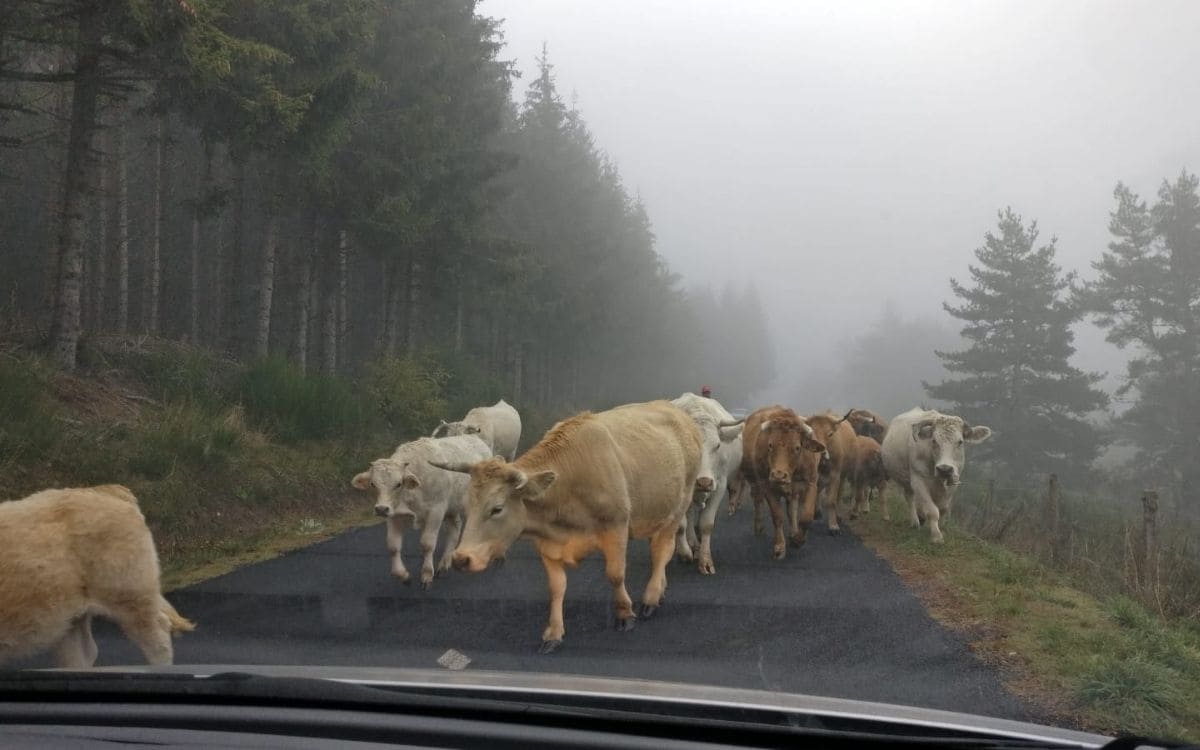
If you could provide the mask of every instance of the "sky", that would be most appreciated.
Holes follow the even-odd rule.
[[[871,325],[890,300],[903,316],[943,318],[951,277],[964,279],[973,254],[1005,205],[1039,224],[1043,239],[1058,237],[1059,264],[1087,278],[1109,239],[1107,225],[1118,180],[1151,199],[1163,179],[1200,168],[1200,1],[919,0],[891,1],[709,0],[482,0],[479,12],[503,20],[506,54],[524,74],[514,88],[521,97],[545,42],[561,93],[575,98],[598,143],[617,162],[627,186],[641,195],[651,215],[660,252],[689,285],[755,282],[762,296],[778,351],[779,383],[768,396],[787,397],[820,358]],[[1078,328],[1076,366],[1110,373],[1106,385],[1117,383],[1125,359],[1089,324]]]

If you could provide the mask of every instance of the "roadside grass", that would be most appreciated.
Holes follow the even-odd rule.
[[[1069,578],[1030,559],[962,532],[950,521],[943,546],[929,543],[927,530],[909,528],[901,502],[892,497],[890,523],[879,518],[878,512],[852,523],[853,532],[887,561],[923,600],[934,619],[963,634],[981,659],[1000,668],[1009,686],[1043,720],[1111,734],[1122,732],[1195,742],[1200,740],[1200,628],[1181,622],[1168,624],[1137,602],[1122,596],[1101,599],[1075,587]]]

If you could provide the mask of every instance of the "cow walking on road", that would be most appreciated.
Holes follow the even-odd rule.
[[[522,426],[520,415],[514,407],[501,399],[495,405],[472,408],[461,421],[453,422],[442,421],[433,432],[432,437],[436,438],[466,435],[477,435],[489,448],[495,454],[513,460],[520,441]]]
[[[563,604],[566,588],[566,566],[574,566],[586,555],[597,548],[604,555],[606,575],[612,587],[617,628],[631,630],[636,618],[625,584],[627,543],[630,538],[650,540],[651,574],[642,599],[641,617],[650,617],[661,604],[666,586],[666,568],[674,550],[677,531],[693,495],[701,463],[702,437],[693,419],[667,400],[624,406],[600,413],[583,413],[555,425],[538,444],[511,463],[497,456],[481,462],[431,462],[439,468],[470,474],[466,527],[454,556],[454,566],[473,572],[485,570],[493,559],[502,558],[513,543],[522,536],[532,539],[547,572],[551,611],[539,651],[548,654],[561,646],[564,637]]]
[[[676,553],[682,559],[688,561],[695,559],[700,574],[710,575],[716,573],[711,551],[711,539],[716,517],[722,502],[730,491],[730,479],[738,471],[742,457],[742,420],[736,419],[715,399],[686,392],[671,402],[690,415],[701,431],[703,443],[700,472],[692,503],[684,517],[676,543]]]
[[[943,414],[936,411],[917,408],[901,414],[892,420],[882,445],[883,461],[888,477],[899,485],[908,501],[910,523],[917,528],[923,517],[930,530],[931,542],[943,543],[943,535],[939,525],[940,518],[949,516],[954,492],[961,480],[961,473],[965,464],[964,445],[983,442],[991,436],[990,428],[983,426],[970,426],[961,417]]]

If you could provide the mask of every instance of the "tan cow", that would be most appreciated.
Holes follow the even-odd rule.
[[[542,558],[548,577],[550,612],[539,653],[549,653],[561,646],[564,637],[563,604],[566,587],[566,566],[574,566],[587,554],[598,549],[604,554],[607,578],[612,587],[618,630],[632,629],[636,617],[625,585],[626,551],[629,538],[646,538],[650,540],[651,574],[643,596],[642,617],[650,617],[660,605],[666,585],[666,567],[674,552],[676,532],[692,498],[701,461],[702,439],[697,425],[686,413],[666,400],[620,407],[600,413],[585,412],[555,425],[535,446],[511,463],[497,457],[475,463],[432,463],[440,468],[470,473],[466,525],[453,558],[455,568],[481,572],[522,536],[530,538]]]
[[[887,475],[884,469],[880,444],[874,439],[865,435],[856,435],[854,457],[850,472],[850,479],[854,495],[850,518],[854,519],[863,514],[869,513],[871,490],[876,490],[882,516],[886,520],[890,520],[886,499],[884,495],[887,482]]]
[[[66,668],[91,667],[99,653],[91,631],[91,618],[98,614],[114,620],[154,666],[173,663],[172,634],[193,630],[193,624],[181,616],[161,594],[159,565],[153,540],[133,494],[123,485],[105,485],[96,487],[46,490],[23,499],[0,503],[0,663],[54,649],[57,665]]]
[[[817,440],[825,444],[828,452],[828,488],[824,495],[825,499],[824,507],[827,527],[831,534],[840,533],[838,514],[841,496],[845,481],[853,463],[856,435],[845,417],[839,418],[831,413],[808,416],[805,420],[813,432]]]
[[[743,432],[743,458],[740,471],[743,482],[748,488],[755,505],[755,519],[756,533],[761,527],[760,507],[765,503],[770,511],[775,530],[772,553],[777,560],[786,556],[785,525],[789,525],[792,541],[796,544],[803,544],[815,512],[820,458],[825,452],[825,446],[814,437],[813,431],[793,410],[777,405],[757,410],[747,417]],[[805,500],[801,511],[801,494]]]

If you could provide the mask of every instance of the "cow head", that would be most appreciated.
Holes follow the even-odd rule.
[[[844,418],[853,428],[856,434],[872,438],[881,443],[886,430],[886,425],[878,416],[866,409],[853,408],[849,410]]]
[[[471,477],[467,500],[466,521],[461,538],[453,554],[453,563],[456,568],[473,572],[481,572],[495,559],[503,558],[509,548],[527,528],[528,516],[526,504],[540,502],[546,490],[555,482],[556,473],[550,470],[527,474],[499,456],[473,464],[429,462],[435,467],[447,470],[468,473]]]
[[[377,515],[385,518],[400,515],[414,515],[410,502],[413,494],[420,491],[421,481],[411,470],[409,464],[401,463],[391,459],[379,459],[374,461],[369,469],[355,476],[351,482],[353,488],[363,491],[367,491],[374,487],[376,500],[374,508]]]
[[[700,431],[702,440],[701,462],[695,485],[695,492],[708,493],[716,489],[716,473],[714,467],[718,460],[718,455],[723,446],[737,439],[741,434],[741,426],[744,420],[734,420],[717,422],[707,418],[696,418],[696,423]]]
[[[460,421],[452,422],[446,422],[443,420],[432,436],[436,438],[441,437],[449,437],[465,435],[481,434],[481,429],[479,426]]]
[[[960,417],[936,413],[932,416],[912,424],[912,435],[917,444],[923,448],[927,457],[928,469],[933,477],[948,486],[958,485],[965,461],[964,444],[969,443],[981,443],[991,436],[990,428],[983,426],[970,426]]]
[[[807,458],[806,453],[825,454],[826,446],[815,437],[812,429],[805,423],[796,419],[765,420],[760,427],[760,432],[766,440],[766,460],[769,483],[777,490],[785,489],[790,486],[793,476],[804,464]]]

